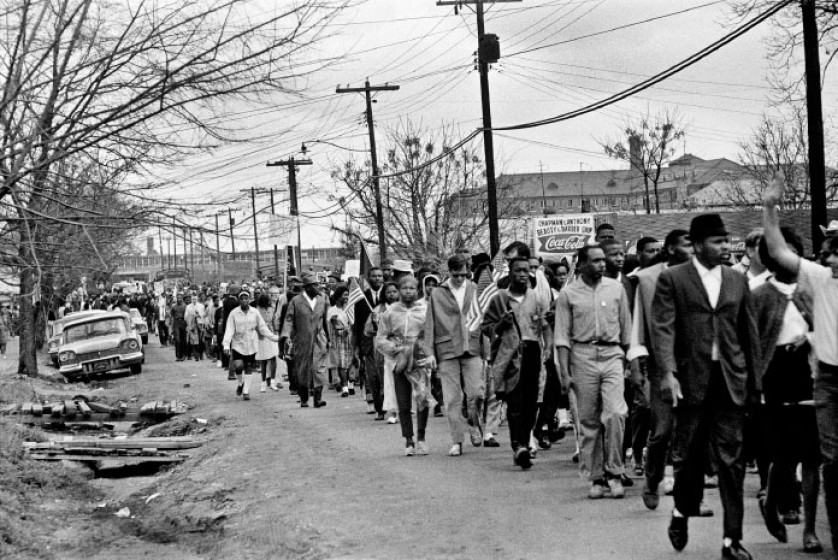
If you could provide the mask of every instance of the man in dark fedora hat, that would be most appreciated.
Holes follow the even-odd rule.
[[[719,486],[724,513],[723,559],[748,560],[752,557],[742,546],[744,461],[743,436],[747,403],[758,395],[759,381],[754,374],[755,351],[758,347],[750,291],[745,277],[723,265],[731,253],[728,233],[719,214],[704,214],[693,219],[689,233],[695,253],[690,261],[664,270],[658,281],[652,307],[652,343],[658,366],[654,373],[663,398],[672,403],[675,419],[672,453],[675,474],[674,507],[668,533],[673,547],[682,551],[688,540],[687,518],[699,515],[703,489],[708,447],[718,470]]]

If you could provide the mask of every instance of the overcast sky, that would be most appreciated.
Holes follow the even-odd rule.
[[[343,13],[331,27],[332,38],[322,45],[320,55],[345,55],[344,60],[296,85],[304,89],[307,99],[277,98],[275,105],[248,119],[231,115],[229,125],[242,128],[242,134],[265,135],[263,141],[235,145],[206,157],[194,157],[176,169],[161,172],[182,199],[204,201],[228,197],[250,187],[282,189],[276,200],[287,200],[287,172],[281,168],[265,168],[266,161],[300,155],[300,144],[307,142],[314,165],[300,168],[300,210],[311,217],[304,220],[303,247],[334,245],[331,223],[344,223],[329,197],[342,194],[329,176],[330,168],[349,157],[363,158],[368,145],[361,94],[335,95],[335,85],[361,86],[368,76],[373,84],[400,84],[400,91],[378,93],[374,110],[380,155],[387,129],[408,118],[430,129],[454,124],[464,137],[481,124],[479,77],[472,64],[476,43],[476,17],[468,8],[455,15],[453,7],[437,7],[435,0],[368,0]],[[700,0],[529,0],[490,6],[485,31],[499,35],[502,58],[489,72],[494,126],[518,124],[563,113],[602,99],[672,65],[724,35],[731,29],[726,3]],[[627,118],[677,108],[688,126],[684,146],[678,147],[705,159],[724,157],[736,160],[739,142],[749,136],[765,111],[771,111],[764,39],[770,27],[765,24],[668,81],[608,108],[570,121],[494,137],[498,172],[529,172],[621,168],[622,163],[605,158],[597,140],[616,139]],[[838,105],[833,79],[824,86],[824,108],[827,119]],[[237,250],[252,246],[252,224],[237,231]],[[608,32],[613,28],[658,17],[655,21]],[[249,212],[250,200],[244,197],[238,206]],[[268,196],[260,196],[258,206],[267,206]],[[324,139],[342,148],[310,141]],[[474,143],[482,155],[482,142]]]

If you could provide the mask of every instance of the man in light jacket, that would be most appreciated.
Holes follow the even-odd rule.
[[[424,341],[427,353],[436,364],[442,385],[443,395],[452,443],[449,455],[458,456],[462,454],[462,444],[467,427],[474,447],[482,445],[483,439],[479,412],[484,394],[483,367],[480,351],[480,315],[477,303],[477,286],[468,279],[469,272],[468,259],[459,253],[448,260],[449,278],[431,293],[426,316]],[[463,388],[465,392],[470,426],[467,426],[462,414]]]

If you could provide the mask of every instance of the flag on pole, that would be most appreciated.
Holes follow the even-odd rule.
[[[477,301],[481,316],[482,322],[482,315],[487,309],[490,301],[499,290],[497,284],[503,275],[506,263],[500,250],[492,260],[492,272],[491,279],[485,276],[481,278],[478,284],[478,296]]]
[[[359,236],[360,244],[360,253],[359,257],[360,263],[360,274],[359,278],[349,278],[349,299],[346,306],[347,311],[347,315],[351,323],[354,323],[354,309],[356,304],[362,300],[366,302],[368,306],[370,305],[364,294],[366,283],[365,279],[373,265],[368,253],[363,239]]]

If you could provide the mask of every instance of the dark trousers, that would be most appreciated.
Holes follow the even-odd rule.
[[[364,355],[366,382],[376,413],[383,413],[384,388],[383,367],[382,360],[373,355]]]
[[[838,366],[831,365],[820,362],[814,384],[814,396],[820,440],[820,447],[822,459],[822,471],[824,492],[827,514],[831,529],[833,549],[838,553]]]
[[[560,405],[561,393],[561,387],[555,363],[552,359],[545,363],[546,377],[542,401],[538,410],[538,414],[535,426],[536,437],[540,436],[545,425],[549,434],[558,430],[558,422],[556,415],[558,409]]]
[[[644,383],[642,386],[633,388],[633,402],[630,408],[629,421],[631,438],[627,437],[625,439],[630,440],[635,465],[642,465],[643,448],[647,446],[650,434],[650,419],[651,415],[649,399],[649,381],[644,379]]]
[[[187,334],[185,322],[183,325],[175,325],[174,328],[175,331],[174,336],[176,359],[186,359],[189,354],[189,346],[187,340]]]
[[[162,346],[166,346],[168,344],[169,336],[169,331],[165,321],[158,321],[158,334],[159,340]]]
[[[663,400],[659,383],[655,381],[650,381],[649,433],[647,445],[647,454],[644,466],[645,474],[649,487],[653,490],[657,489],[664,476],[666,463],[672,439],[673,425],[674,419],[672,405]]]
[[[541,348],[539,342],[525,341],[523,345],[521,368],[518,384],[504,396],[507,406],[507,417],[510,435],[510,443],[513,450],[523,447],[528,447],[530,439],[530,434],[534,426],[538,407],[537,403],[541,362]]]
[[[401,373],[394,373],[394,387],[397,401],[399,418],[403,438],[413,438],[414,434],[412,417],[413,389],[411,384],[405,374]],[[426,405],[423,409],[416,411],[417,421],[417,439],[424,442],[429,410]]]
[[[724,537],[737,541],[742,540],[743,506],[743,489],[745,470],[743,443],[746,412],[744,407],[733,403],[719,364],[713,362],[706,395],[703,403],[698,405],[686,405],[681,403],[674,409],[675,421],[673,445],[673,460],[675,479],[673,494],[676,508],[685,516],[698,516],[703,493],[708,450],[718,469],[719,487],[724,513]]]
[[[293,359],[285,359],[288,376],[289,384],[289,388],[291,392],[297,392],[299,395],[299,384],[298,379],[296,373],[294,361]]]

